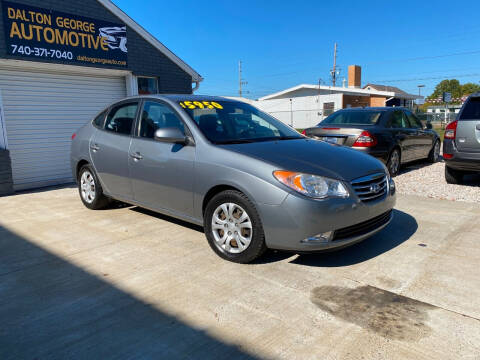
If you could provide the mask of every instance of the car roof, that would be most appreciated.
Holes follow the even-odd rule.
[[[225,98],[225,97],[205,95],[180,94],[155,94],[153,95],[138,95],[130,97],[127,99],[149,98],[156,99],[154,98],[161,99],[167,99],[174,102],[179,101],[195,101],[199,100],[204,101],[225,101],[238,102],[238,100]]]
[[[403,107],[360,107],[356,108],[347,108],[339,110],[340,111],[356,111],[360,112],[365,111],[379,111],[384,112],[388,111],[401,110],[408,110],[407,108]]]

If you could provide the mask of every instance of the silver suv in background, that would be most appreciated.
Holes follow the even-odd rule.
[[[447,182],[451,184],[457,184],[461,183],[465,174],[474,173],[480,173],[480,91],[469,97],[463,106],[456,120],[447,125],[445,133],[444,146],[444,152],[443,156],[446,162],[445,171],[445,177]]]

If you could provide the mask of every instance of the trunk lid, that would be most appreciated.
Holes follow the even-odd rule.
[[[363,131],[368,130],[372,131],[372,126],[365,126],[362,128],[358,127],[341,125],[331,126],[327,125],[323,126],[321,124],[315,128],[307,129],[306,135],[315,139],[337,144],[340,145],[351,147],[362,133]]]

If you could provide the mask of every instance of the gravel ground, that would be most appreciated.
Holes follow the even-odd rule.
[[[417,162],[403,167],[401,173],[395,179],[398,193],[410,195],[417,195],[425,197],[455,201],[474,202],[480,203],[480,176],[476,175],[466,176],[462,185],[452,185],[446,183],[444,173],[445,163],[442,161],[434,164],[426,162]]]

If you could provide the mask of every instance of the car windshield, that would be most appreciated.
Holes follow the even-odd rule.
[[[322,121],[319,125],[330,124],[335,124],[342,125],[340,124],[351,125],[376,125],[382,113],[381,111],[361,111],[353,110],[351,111],[340,111],[333,114],[328,117]]]
[[[190,100],[179,101],[179,105],[185,110],[190,117],[198,126],[207,139],[216,144],[225,144],[244,143],[277,140],[282,140],[299,139],[304,138],[298,132],[267,114],[246,103],[235,101],[205,101],[201,100],[196,101]]]

